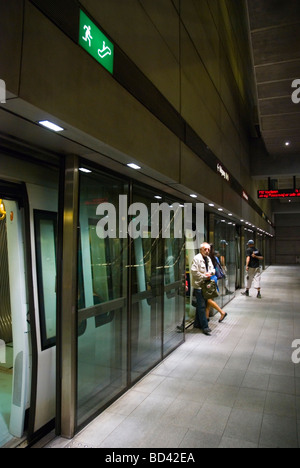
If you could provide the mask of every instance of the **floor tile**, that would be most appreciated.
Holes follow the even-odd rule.
[[[233,409],[226,427],[224,434],[225,437],[230,437],[253,443],[258,444],[260,436],[263,416],[262,412],[260,413],[247,410],[237,409]]]
[[[292,418],[288,418],[280,416],[272,415],[265,414],[263,418],[261,434],[260,441],[260,445],[265,447],[274,448],[298,448],[298,444],[297,423],[296,419]]]
[[[300,268],[280,267],[270,267],[262,276],[263,301],[258,301],[252,289],[250,298],[243,297],[237,291],[236,298],[225,307],[229,319],[219,325],[217,316],[211,319],[212,337],[205,336],[198,330],[189,329],[186,334],[186,342],[123,396],[70,441],[58,437],[47,445],[75,448],[89,446],[112,448],[211,448],[300,447],[300,366],[292,363],[292,341],[300,338]],[[290,278],[294,281],[285,281]]]
[[[201,409],[198,413],[193,419],[190,423],[190,428],[198,429],[205,433],[216,434],[222,435],[224,431],[231,413],[231,408],[229,407],[205,403]]]
[[[271,391],[288,394],[293,395],[297,394],[296,393],[296,381],[295,377],[279,375],[270,375],[269,385],[268,390]]]
[[[243,409],[255,412],[263,412],[264,409],[267,392],[262,390],[253,389],[247,388],[241,388],[237,397],[234,407],[236,408]]]
[[[231,437],[223,437],[220,444],[218,448],[229,449],[236,449],[234,448],[243,449],[254,449],[258,448],[258,444],[247,441],[244,441],[240,439],[236,439]]]
[[[187,448],[214,448],[218,447],[221,441],[221,436],[214,434],[206,433],[193,429],[187,430],[187,432],[183,440],[180,445],[180,449]]]
[[[278,416],[295,418],[297,417],[296,404],[296,398],[295,396],[282,393],[268,392],[266,398],[265,406],[264,411],[267,414],[277,415]]]
[[[269,385],[270,375],[266,374],[267,375],[263,375],[255,372],[252,372],[248,370],[246,374],[245,375],[242,385],[242,387],[251,388],[261,390],[267,390]]]

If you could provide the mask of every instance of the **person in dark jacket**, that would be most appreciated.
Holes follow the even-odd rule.
[[[247,245],[248,247],[246,253],[246,270],[247,274],[246,279],[246,291],[242,294],[249,297],[249,292],[251,288],[252,284],[257,291],[257,298],[260,299],[262,298],[261,293],[261,276],[260,261],[264,258],[260,252],[255,246],[254,240],[249,240]]]

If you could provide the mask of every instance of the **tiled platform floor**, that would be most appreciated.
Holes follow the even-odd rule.
[[[188,331],[185,343],[147,376],[71,440],[56,438],[48,443],[47,447],[64,448],[70,447],[143,448],[160,448],[277,447],[300,448],[300,365],[292,363],[292,344],[295,339],[300,339],[300,267],[270,267],[263,275],[262,291],[263,299],[257,300],[253,289],[249,298],[243,297],[238,291],[236,298],[225,308],[229,318],[219,325],[217,316],[209,323],[214,332],[210,338],[200,332],[195,330]]]

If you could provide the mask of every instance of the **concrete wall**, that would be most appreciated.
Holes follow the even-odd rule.
[[[252,197],[256,200],[256,186],[250,175],[250,137],[254,104],[251,63],[248,49],[244,3],[231,0],[100,0],[82,0],[82,4],[103,29],[165,97]],[[197,192],[265,229],[267,225],[243,199],[214,171],[185,146],[179,138],[124,88],[82,49],[44,15],[28,0],[24,3],[20,0],[0,1],[1,41],[5,43],[0,52],[0,77],[6,81],[7,89],[27,103],[43,110],[96,139],[166,176],[178,187]],[[271,218],[269,206],[265,206],[267,214]],[[6,18],[14,25],[12,32]],[[3,53],[7,45],[11,53]]]
[[[298,263],[300,263],[300,213],[293,213],[291,214],[277,214],[275,217],[276,230],[275,249],[275,263],[280,265],[285,264],[291,265],[296,264],[298,256]]]

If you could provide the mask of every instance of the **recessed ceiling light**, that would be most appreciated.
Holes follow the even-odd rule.
[[[65,129],[55,124],[54,123],[47,120],[43,121],[39,121],[39,124],[51,130],[56,132],[60,132],[64,130]]]
[[[286,141],[285,144],[285,146],[290,146],[291,142],[290,144],[290,141]]]
[[[92,171],[86,168],[82,167],[78,169],[80,170],[78,171],[80,171],[84,173],[91,173]]]
[[[218,211],[222,212],[224,210],[222,208],[218,208]]]
[[[197,198],[199,197],[195,194],[191,194],[190,197],[193,198]]]
[[[140,170],[141,168],[141,167],[134,163],[131,163],[127,164],[127,166],[135,170]]]
[[[158,196],[154,196],[155,199],[161,200],[162,198],[163,197],[156,195]]]
[[[214,207],[215,205],[212,203],[209,204],[210,207]]]

